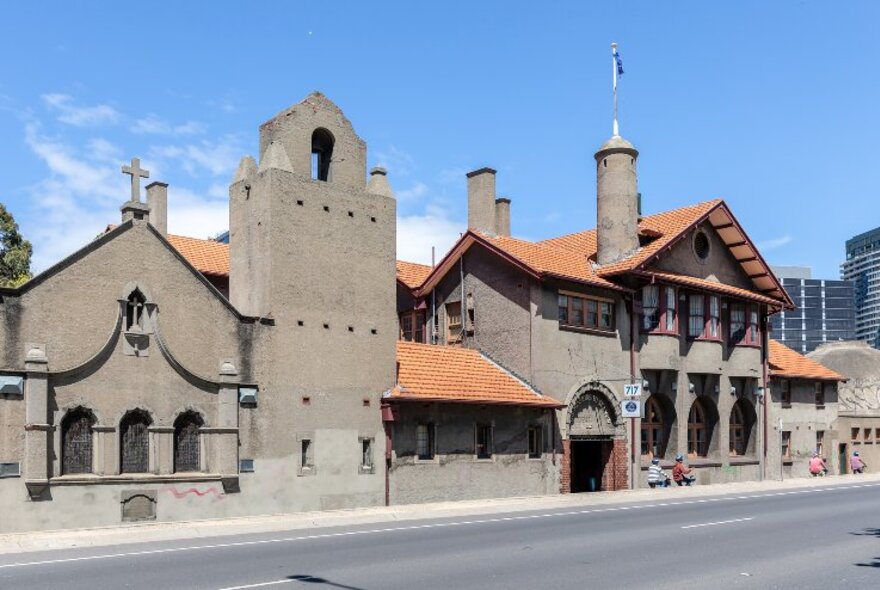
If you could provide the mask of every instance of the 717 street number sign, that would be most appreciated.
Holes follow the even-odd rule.
[[[641,396],[642,392],[642,383],[631,383],[624,385],[624,396],[627,398],[636,398]]]

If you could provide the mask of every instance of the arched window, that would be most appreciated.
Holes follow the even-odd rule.
[[[645,408],[645,417],[641,423],[641,439],[642,455],[652,458],[655,457],[664,457],[667,444],[665,418],[663,410],[660,403],[655,396],[650,396],[647,401]]]
[[[703,457],[708,456],[709,430],[709,425],[707,421],[706,411],[700,399],[696,399],[691,408],[688,419],[688,454]]]
[[[189,411],[179,415],[174,424],[174,472],[196,472],[201,470],[200,455],[200,430],[203,424],[201,417],[195,412]]]
[[[332,134],[327,129],[319,128],[312,133],[312,179],[317,180],[326,181],[330,180],[330,168],[335,140]]]
[[[83,408],[76,408],[68,413],[62,421],[61,426],[62,443],[61,448],[62,474],[79,474],[92,472],[93,441],[93,428],[95,421],[94,416],[87,410]]]
[[[145,308],[146,299],[139,289],[135,289],[128,297],[126,308],[126,331],[134,331],[139,332],[143,331],[144,326],[143,319]]]
[[[730,440],[729,445],[730,455],[742,456],[747,454],[749,450],[749,444],[755,419],[755,413],[753,408],[746,399],[740,399],[734,405],[731,411],[729,423],[729,436]]]
[[[120,473],[145,473],[149,471],[149,427],[152,421],[147,413],[141,410],[134,410],[125,415],[120,424]]]

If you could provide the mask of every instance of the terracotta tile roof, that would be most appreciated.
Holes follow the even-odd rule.
[[[844,376],[793,350],[780,342],[770,339],[769,344],[769,354],[770,374],[774,377],[810,379],[818,380],[841,381],[847,380]]]
[[[482,239],[521,262],[539,274],[545,274],[620,290],[619,285],[597,275],[589,256],[595,253],[595,237],[592,250],[577,250],[572,243],[579,238],[573,238],[570,247],[560,245],[562,238],[546,242],[531,242],[510,237],[492,236],[475,232]],[[584,243],[589,243],[588,231],[579,239]]]
[[[753,291],[722,283],[715,281],[666,272],[648,269],[641,274],[656,277],[657,279],[681,285],[693,287],[730,295],[769,304],[779,304],[778,300]]]
[[[563,406],[556,400],[542,395],[476,350],[449,346],[433,345],[399,341],[397,345],[397,359],[399,366],[398,385],[385,395],[388,399],[406,401],[423,401],[530,406],[554,408]]]
[[[198,271],[205,275],[218,276],[229,276],[229,245],[210,240],[206,240],[168,234],[167,239]]]
[[[643,247],[632,256],[618,262],[601,267],[598,271],[600,275],[605,276],[616,274],[634,269],[654,256],[675,240],[686,230],[724,202],[720,198],[710,201],[645,217],[639,224],[640,230],[647,230],[661,235]]]
[[[418,288],[432,271],[432,266],[408,262],[398,260],[396,264],[397,274],[397,279],[412,289]]]

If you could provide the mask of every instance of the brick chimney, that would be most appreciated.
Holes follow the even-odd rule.
[[[510,205],[511,201],[509,198],[502,197],[495,199],[495,224],[496,234],[499,236],[510,236]]]
[[[468,229],[474,229],[492,235],[496,235],[496,209],[495,182],[496,170],[486,167],[467,173],[468,201]]]
[[[153,182],[146,187],[147,201],[149,208],[149,221],[161,235],[167,236],[167,190],[168,184],[160,182]]]

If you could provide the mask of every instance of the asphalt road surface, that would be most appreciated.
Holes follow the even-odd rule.
[[[254,588],[289,590],[503,589],[710,588],[788,588],[802,590],[825,588],[880,588],[880,483],[695,498],[676,498],[674,492],[658,490],[654,501],[587,508],[433,520],[167,542],[0,556],[0,589],[182,589],[243,590]]]

